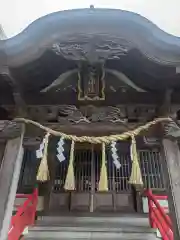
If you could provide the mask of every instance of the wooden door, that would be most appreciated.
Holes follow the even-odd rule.
[[[104,211],[134,211],[134,205],[133,200],[132,189],[128,182],[131,167],[130,163],[131,163],[129,156],[127,152],[124,155],[122,152],[120,159],[121,163],[121,167],[118,171],[115,167],[111,158],[111,154],[107,152],[106,156],[107,160],[106,162],[108,171],[108,182],[109,192],[98,192],[98,186],[100,174],[101,162],[101,150],[100,146],[94,146],[90,145],[86,146],[81,145],[81,147],[77,147],[75,151],[75,156],[74,167],[75,173],[76,187],[75,191],[68,192],[64,191],[63,187],[67,170],[68,165],[67,161],[60,164],[58,170],[51,195],[50,202],[50,210],[71,211],[101,212]]]
[[[90,207],[92,183],[92,159],[91,148],[87,147],[86,145],[82,148],[77,145],[76,144],[74,160],[74,165],[75,181],[76,187],[74,191],[64,191],[64,185],[66,177],[68,166],[68,159],[61,163],[59,163],[56,169],[55,177],[51,193],[49,206],[49,210],[59,212],[66,211],[84,211],[88,212]]]
[[[80,149],[76,149],[75,155],[75,159],[74,168],[75,172],[76,190],[72,192],[71,191],[70,200],[70,210],[73,211],[85,211],[89,212],[91,207],[92,194],[93,186],[93,164],[92,153],[93,149],[84,147],[86,148]]]
[[[101,163],[101,146],[95,145],[92,149],[92,145],[83,145],[85,144],[76,145],[75,154],[75,162],[74,166],[75,170],[76,186],[76,190],[71,192],[64,191],[64,186],[68,165],[69,149],[65,150],[66,160],[61,164],[55,156],[54,147],[54,144],[51,152],[47,155],[52,158],[53,167],[49,165],[51,176],[50,187],[46,188],[48,184],[44,184],[42,192],[40,184],[40,193],[47,197],[47,203],[46,208],[56,213],[64,211],[66,212],[73,211],[98,212],[101,211],[134,211],[134,204],[141,212],[142,206],[141,197],[136,190],[132,191],[131,185],[128,184],[131,168],[131,162],[129,154],[129,146],[126,144],[120,143],[118,147],[118,152],[119,160],[121,164],[121,168],[117,170],[114,165],[112,160],[111,153],[108,148],[106,153],[108,176],[108,184],[109,192],[98,192],[98,187]],[[154,148],[148,149],[146,148],[139,150],[141,171],[145,188],[146,187],[151,187],[155,193],[165,191],[164,179],[162,172],[162,166],[159,148]],[[35,149],[25,149],[25,153],[20,176],[18,190],[19,193],[31,193],[36,182],[36,175],[40,160],[36,159],[35,153]],[[134,191],[135,197],[133,194]]]
[[[97,151],[94,151],[94,165],[95,181],[94,204],[93,206],[94,212],[111,211],[111,212],[116,211],[121,211],[130,212],[134,211],[134,200],[132,188],[130,184],[128,183],[131,169],[131,162],[130,157],[128,152],[127,151],[123,152],[122,150],[120,155],[119,153],[119,160],[121,164],[121,168],[120,169],[116,169],[112,159],[111,153],[107,148],[106,155],[107,174],[108,178],[108,192],[99,192],[98,189],[99,179],[100,175],[101,161],[101,150]]]

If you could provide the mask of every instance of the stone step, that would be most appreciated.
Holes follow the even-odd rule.
[[[129,216],[123,215],[125,216],[108,217],[110,216],[98,217],[100,216],[94,217],[82,217],[76,216],[68,217],[70,216],[59,217],[49,216],[45,216],[38,218],[37,223],[37,224],[52,225],[59,225],[64,224],[62,225],[69,224],[73,225],[76,224],[86,224],[84,223],[91,224],[114,224],[135,226],[139,226],[148,227],[149,225],[149,221],[147,217],[145,216],[139,216],[135,217],[134,215],[132,216],[127,215]]]
[[[99,227],[94,225],[86,226],[81,224],[80,226],[35,226],[31,228],[29,228],[29,231],[37,232],[40,231],[46,231],[57,232],[55,231],[62,232],[66,232],[64,231],[70,232],[68,231],[75,232],[110,232],[127,233],[153,233],[154,231],[154,230],[148,227],[126,227],[128,226],[122,227],[118,227],[120,226],[115,227],[107,226],[109,225]]]
[[[134,221],[134,222],[116,222],[79,222],[55,222],[57,221],[52,222],[38,221],[36,222],[36,226],[40,226],[38,227],[45,226],[63,227],[78,227],[80,226],[85,228],[88,227],[100,228],[104,227],[113,228],[124,228],[128,227],[141,228],[148,229],[149,227],[149,222],[142,222],[144,223]]]
[[[46,239],[50,240],[57,239],[85,239],[83,240],[90,239],[94,240],[97,239],[105,239],[134,240],[153,240],[157,239],[156,236],[155,231],[149,227],[149,223],[148,218],[144,215],[134,215],[130,214],[122,215],[108,215],[95,216],[45,216],[39,217],[34,227],[29,228],[29,234],[24,239],[31,240]]]
[[[24,239],[28,240],[37,239],[46,239],[50,240],[57,239],[100,239],[106,239],[111,240],[109,239],[130,240],[154,240],[156,239],[156,235],[153,233],[132,233],[112,232],[72,232],[60,231],[62,232],[52,231],[31,231]]]

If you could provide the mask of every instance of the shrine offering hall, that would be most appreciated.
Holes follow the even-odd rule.
[[[143,194],[144,189],[151,189],[153,193],[163,196],[175,195],[172,205],[176,202],[177,191],[173,192],[173,172],[180,176],[175,165],[168,163],[169,155],[178,148],[180,110],[180,39],[167,34],[143,17],[132,13],[115,10],[93,9],[89,9],[66,11],[51,14],[35,21],[26,29],[15,37],[0,41],[0,147],[2,156],[7,150],[7,142],[21,135],[21,141],[23,148],[22,160],[17,175],[17,193],[31,194],[36,185],[39,190],[40,213],[56,215],[80,213],[138,213],[146,212],[147,200]]]

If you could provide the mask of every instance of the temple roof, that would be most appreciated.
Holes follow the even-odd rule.
[[[138,14],[126,11],[111,9],[84,9],[78,10],[70,10],[53,13],[45,16],[35,21],[21,33],[14,37],[6,40],[0,44],[0,49],[6,51],[8,59],[9,65],[13,66],[17,66],[34,60],[42,54],[46,49],[51,47],[56,43],[67,43],[76,41],[92,43],[93,42],[100,39],[100,45],[103,39],[105,43],[117,44],[128,50],[135,48],[139,50],[142,54],[151,60],[165,64],[175,65],[179,65],[180,61],[180,38],[168,34],[161,30],[151,22]]]
[[[77,69],[80,62],[101,63],[105,68],[125,74],[135,84],[140,88],[147,90],[154,90],[170,88],[180,88],[179,74],[178,74],[180,62],[180,38],[171,35],[161,30],[154,24],[145,18],[135,13],[120,10],[110,9],[80,9],[57,12],[50,14],[39,19],[30,24],[26,29],[16,36],[5,40],[0,40],[0,65],[7,65],[11,70],[15,78],[22,87],[23,91],[40,91],[47,87],[62,74],[68,71]]]

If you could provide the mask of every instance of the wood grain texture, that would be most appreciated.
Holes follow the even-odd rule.
[[[176,240],[180,239],[180,176],[180,152],[179,147],[176,141],[172,141],[168,139],[164,139],[162,142],[164,150],[165,161],[164,164],[164,171],[166,183],[166,187],[168,192],[170,213],[173,221],[174,235],[174,239]]]
[[[23,155],[23,147],[22,147],[24,132],[24,127],[22,124],[21,131],[21,135],[17,138],[10,140],[7,142],[2,162],[2,166],[0,172],[0,191],[1,195],[0,200],[0,239],[3,240],[7,239],[7,235],[9,230],[9,226],[12,214],[13,208],[16,192],[21,166]]]

